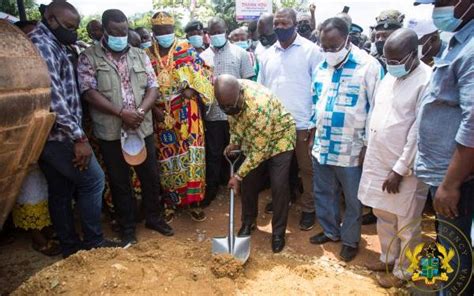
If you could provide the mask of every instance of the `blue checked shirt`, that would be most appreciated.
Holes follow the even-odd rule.
[[[415,163],[415,173],[420,180],[431,186],[439,186],[442,182],[446,173],[457,144],[474,148],[474,19],[454,34],[449,43],[449,47],[445,50],[440,58],[434,58],[434,70],[429,87],[422,104],[419,115],[418,151]]]
[[[373,101],[376,88],[379,82],[383,77],[383,69],[377,60],[353,45],[351,50],[345,62],[337,69],[329,65],[324,61],[315,69],[313,88],[313,109],[312,122],[316,126],[316,130],[312,155],[323,165],[331,165],[345,167],[354,167],[359,165],[359,155],[361,150],[367,143],[366,134],[369,111]]]
[[[72,141],[80,138],[84,136],[82,128],[82,112],[81,103],[75,76],[75,71],[73,65],[69,59],[65,48],[42,22],[39,22],[37,26],[28,36],[38,49],[40,54],[46,62],[51,80],[51,110],[56,113],[56,119],[47,141]]]

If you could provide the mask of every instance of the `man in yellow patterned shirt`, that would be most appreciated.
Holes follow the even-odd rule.
[[[229,75],[221,75],[216,79],[215,88],[215,95],[221,109],[228,115],[231,135],[230,144],[225,150],[225,154],[229,154],[234,150],[241,149],[246,157],[236,174],[229,180],[229,187],[239,192],[239,183],[242,182],[242,226],[239,232],[239,236],[249,235],[255,227],[256,220],[258,213],[258,195],[267,169],[270,176],[274,212],[272,220],[272,251],[278,254],[285,246],[285,234],[290,200],[289,183],[289,170],[296,139],[296,127],[290,113],[286,111],[278,99],[272,94],[270,90],[259,84],[248,80],[239,80]]]

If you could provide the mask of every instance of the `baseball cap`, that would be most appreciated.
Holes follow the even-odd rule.
[[[124,158],[127,163],[133,166],[137,166],[144,162],[147,156],[147,152],[146,150],[144,138],[140,130],[128,130],[126,131],[122,129],[121,132],[121,145]]]
[[[435,0],[418,0],[414,2],[414,5],[425,4],[433,4],[437,1]]]
[[[420,39],[424,36],[432,33],[437,31],[438,30],[436,26],[434,24],[431,18],[411,18],[407,23],[407,28],[413,30],[417,34],[418,38],[419,39]]]

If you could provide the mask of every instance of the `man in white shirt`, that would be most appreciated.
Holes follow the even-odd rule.
[[[416,151],[417,123],[417,115],[425,90],[429,83],[431,74],[431,68],[418,59],[418,39],[416,33],[409,29],[399,29],[390,35],[384,46],[384,55],[386,59],[388,73],[380,83],[376,93],[374,105],[369,125],[368,145],[359,190],[359,198],[362,203],[373,208],[373,212],[377,218],[377,231],[381,246],[380,262],[366,265],[369,269],[381,272],[377,280],[382,287],[388,288],[401,285],[404,276],[401,270],[409,260],[399,263],[400,254],[408,244],[416,244],[418,238],[421,234],[421,217],[428,190],[427,186],[418,180],[413,173],[413,167]],[[387,266],[394,271],[391,275],[385,272]]]
[[[264,59],[260,63],[261,67],[257,81],[269,88],[280,100],[284,106],[292,115],[296,123],[297,135],[297,141],[295,151],[303,185],[302,206],[302,217],[300,221],[300,229],[309,230],[313,228],[315,217],[314,200],[312,196],[312,163],[308,153],[308,139],[310,131],[314,126],[311,122],[312,100],[311,88],[313,71],[322,60],[322,55],[319,47],[310,41],[300,36],[296,31],[296,12],[292,9],[285,8],[279,10],[276,14],[273,22],[278,41],[266,51]]]

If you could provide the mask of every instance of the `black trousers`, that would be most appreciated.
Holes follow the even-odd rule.
[[[130,234],[135,232],[135,217],[136,213],[135,208],[136,205],[133,196],[131,180],[131,167],[124,159],[122,152],[120,140],[114,141],[109,141],[99,140],[99,145],[107,171],[109,178],[113,203],[116,210],[118,222],[122,230],[122,234]],[[152,135],[145,138],[145,142],[147,151],[147,159],[141,164],[134,167],[141,184],[143,203],[143,207],[145,210],[145,216],[146,222],[153,223],[161,218],[163,210],[160,200],[160,186],[158,166],[153,136]]]
[[[273,207],[272,226],[273,235],[284,235],[286,230],[288,215],[290,198],[289,181],[289,174],[291,163],[293,156],[293,151],[288,151],[279,154],[263,162],[255,169],[250,172],[243,180],[241,185],[242,217],[242,222],[246,224],[255,223],[258,213],[258,195],[265,177],[265,173],[267,170],[270,177]]]
[[[206,175],[207,191],[217,190],[220,183],[229,175],[228,166],[224,163],[225,161],[223,154],[224,150],[229,143],[230,136],[229,133],[229,125],[227,121],[206,121],[205,124],[206,132],[205,130],[206,148]]]

